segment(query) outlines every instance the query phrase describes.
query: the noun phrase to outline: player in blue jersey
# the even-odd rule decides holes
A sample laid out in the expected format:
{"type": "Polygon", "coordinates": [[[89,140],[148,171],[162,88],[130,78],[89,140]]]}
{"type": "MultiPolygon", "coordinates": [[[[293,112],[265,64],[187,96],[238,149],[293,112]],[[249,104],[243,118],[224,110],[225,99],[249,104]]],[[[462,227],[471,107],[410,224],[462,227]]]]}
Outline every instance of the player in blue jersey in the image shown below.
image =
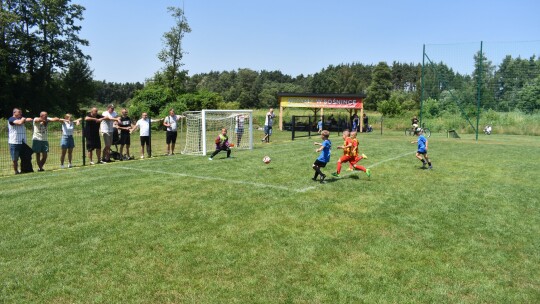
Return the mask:
{"type": "Polygon", "coordinates": [[[320,182],[324,184],[324,180],[327,176],[321,172],[321,168],[325,167],[330,160],[331,151],[331,141],[328,139],[330,134],[328,130],[323,130],[321,133],[321,138],[324,142],[320,143],[315,142],[314,145],[319,145],[320,147],[314,151],[321,152],[319,156],[315,161],[312,166],[315,171],[315,176],[312,178],[315,182],[320,174],[320,182]]]}
{"type": "Polygon", "coordinates": [[[418,137],[417,141],[413,141],[410,143],[417,143],[418,145],[416,156],[422,163],[422,168],[426,168],[426,164],[428,165],[428,169],[432,169],[432,164],[428,156],[428,141],[426,137],[424,135],[423,129],[419,128],[417,128],[415,133],[418,137]]]}

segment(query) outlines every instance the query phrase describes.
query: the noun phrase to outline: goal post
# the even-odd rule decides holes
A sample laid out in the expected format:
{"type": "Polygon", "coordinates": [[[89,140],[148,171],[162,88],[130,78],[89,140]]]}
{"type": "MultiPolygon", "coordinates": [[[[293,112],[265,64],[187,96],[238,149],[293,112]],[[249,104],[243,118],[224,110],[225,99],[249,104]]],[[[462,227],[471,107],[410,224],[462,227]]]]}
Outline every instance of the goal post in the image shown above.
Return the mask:
{"type": "Polygon", "coordinates": [[[193,155],[206,155],[209,151],[213,151],[215,143],[213,139],[220,133],[222,128],[226,128],[230,143],[234,144],[234,149],[253,149],[253,119],[252,110],[203,110],[201,111],[191,111],[182,113],[186,118],[186,142],[182,154],[193,155]]]}

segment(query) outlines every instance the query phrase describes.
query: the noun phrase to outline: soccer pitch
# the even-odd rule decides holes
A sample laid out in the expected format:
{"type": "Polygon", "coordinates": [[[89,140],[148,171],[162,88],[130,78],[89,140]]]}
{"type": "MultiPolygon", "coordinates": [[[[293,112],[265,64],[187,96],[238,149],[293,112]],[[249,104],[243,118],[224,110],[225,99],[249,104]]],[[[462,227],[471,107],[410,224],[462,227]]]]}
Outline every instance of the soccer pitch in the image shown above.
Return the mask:
{"type": "Polygon", "coordinates": [[[270,144],[260,144],[261,133],[257,131],[253,151],[233,151],[231,160],[222,152],[211,161],[206,157],[179,155],[0,178],[0,282],[0,303],[69,303],[78,302],[113,303],[137,302],[144,303],[186,302],[195,303],[341,303],[345,302],[410,303],[420,302],[453,303],[540,303],[540,203],[539,199],[540,137],[484,135],[477,144],[471,135],[464,135],[459,141],[436,134],[429,139],[429,153],[435,169],[423,171],[414,156],[416,145],[399,132],[384,134],[360,134],[360,148],[369,158],[359,162],[373,171],[369,180],[363,172],[348,173],[344,164],[339,180],[330,176],[342,151],[335,148],[343,142],[335,132],[329,137],[333,144],[331,162],[322,171],[329,176],[325,185],[312,181],[317,137],[291,141],[289,132],[276,132],[270,144]],[[261,161],[266,154],[273,159],[268,166],[261,161]]]}

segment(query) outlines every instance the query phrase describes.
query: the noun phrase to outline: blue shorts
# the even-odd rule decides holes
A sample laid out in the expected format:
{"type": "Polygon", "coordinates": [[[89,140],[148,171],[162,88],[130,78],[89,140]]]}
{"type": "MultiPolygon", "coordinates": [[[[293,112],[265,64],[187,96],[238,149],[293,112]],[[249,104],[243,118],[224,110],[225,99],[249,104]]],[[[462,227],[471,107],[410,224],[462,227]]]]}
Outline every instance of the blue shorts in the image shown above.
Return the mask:
{"type": "Polygon", "coordinates": [[[68,149],[73,148],[75,147],[74,140],[72,135],[63,135],[61,141],[61,148],[64,149],[68,149]]]}
{"type": "Polygon", "coordinates": [[[20,152],[22,149],[23,144],[9,144],[10,152],[11,157],[12,161],[18,161],[20,154],[20,152]]]}
{"type": "Polygon", "coordinates": [[[272,135],[272,127],[270,126],[266,126],[265,124],[264,129],[264,134],[272,135]]]}
{"type": "Polygon", "coordinates": [[[48,141],[35,140],[34,138],[32,145],[32,150],[36,153],[45,153],[49,152],[49,146],[48,141]]]}

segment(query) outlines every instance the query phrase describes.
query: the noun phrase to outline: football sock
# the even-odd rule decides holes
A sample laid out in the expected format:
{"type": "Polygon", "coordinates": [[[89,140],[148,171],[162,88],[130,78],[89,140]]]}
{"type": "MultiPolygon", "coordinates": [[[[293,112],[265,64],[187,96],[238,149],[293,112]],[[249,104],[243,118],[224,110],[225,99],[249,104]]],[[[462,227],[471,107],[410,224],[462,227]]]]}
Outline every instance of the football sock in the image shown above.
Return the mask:
{"type": "Polygon", "coordinates": [[[319,166],[313,166],[313,168],[316,172],[315,173],[314,178],[315,180],[318,176],[319,175],[323,175],[321,171],[319,166]]]}
{"type": "Polygon", "coordinates": [[[339,174],[340,174],[342,163],[340,162],[338,162],[337,165],[336,173],[339,174]]]}

